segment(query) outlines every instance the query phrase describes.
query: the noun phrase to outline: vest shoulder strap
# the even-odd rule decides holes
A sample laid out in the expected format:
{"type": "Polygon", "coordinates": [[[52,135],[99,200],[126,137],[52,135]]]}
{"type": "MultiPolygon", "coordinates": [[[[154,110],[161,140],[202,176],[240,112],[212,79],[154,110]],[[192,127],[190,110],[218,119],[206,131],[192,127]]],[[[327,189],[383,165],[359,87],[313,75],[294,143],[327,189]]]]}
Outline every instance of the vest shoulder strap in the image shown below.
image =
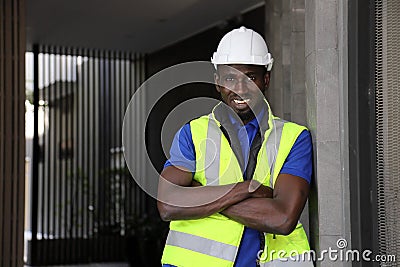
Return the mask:
{"type": "Polygon", "coordinates": [[[308,130],[306,127],[292,122],[289,122],[285,121],[282,131],[282,133],[279,146],[278,153],[275,163],[273,175],[273,186],[274,186],[277,178],[282,168],[284,163],[290,152],[294,144],[298,137],[304,130],[308,130]]]}

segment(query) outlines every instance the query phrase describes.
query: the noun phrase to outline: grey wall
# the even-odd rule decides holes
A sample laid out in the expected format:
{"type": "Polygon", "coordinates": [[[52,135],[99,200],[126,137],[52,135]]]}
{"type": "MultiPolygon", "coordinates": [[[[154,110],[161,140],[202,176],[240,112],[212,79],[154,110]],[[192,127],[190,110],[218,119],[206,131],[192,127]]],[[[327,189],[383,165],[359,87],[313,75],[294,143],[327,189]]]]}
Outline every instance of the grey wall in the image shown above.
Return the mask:
{"type": "Polygon", "coordinates": [[[271,103],[274,113],[282,118],[302,124],[306,124],[305,73],[304,41],[305,29],[304,11],[305,5],[304,0],[284,0],[280,1],[272,0],[266,0],[266,32],[265,36],[275,61],[272,73],[270,88],[266,94],[271,103]]]}

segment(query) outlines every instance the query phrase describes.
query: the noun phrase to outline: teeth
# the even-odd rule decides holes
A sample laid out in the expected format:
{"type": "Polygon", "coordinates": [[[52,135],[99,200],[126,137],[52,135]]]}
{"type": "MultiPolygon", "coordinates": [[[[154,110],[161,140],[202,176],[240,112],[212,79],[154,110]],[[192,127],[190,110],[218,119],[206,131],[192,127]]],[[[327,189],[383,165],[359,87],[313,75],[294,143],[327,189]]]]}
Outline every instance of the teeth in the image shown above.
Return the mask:
{"type": "Polygon", "coordinates": [[[249,100],[250,99],[237,100],[239,99],[234,99],[234,102],[237,104],[244,104],[248,102],[249,100]]]}

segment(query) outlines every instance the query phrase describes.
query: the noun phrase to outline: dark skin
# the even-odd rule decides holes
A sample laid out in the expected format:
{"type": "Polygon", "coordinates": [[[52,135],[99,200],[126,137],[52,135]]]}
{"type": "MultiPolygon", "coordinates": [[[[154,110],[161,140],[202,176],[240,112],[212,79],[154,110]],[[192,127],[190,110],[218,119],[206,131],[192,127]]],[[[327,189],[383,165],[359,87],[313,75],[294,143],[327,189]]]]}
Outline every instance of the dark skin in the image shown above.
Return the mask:
{"type": "MultiPolygon", "coordinates": [[[[307,199],[309,191],[309,184],[303,178],[287,174],[279,174],[275,184],[274,190],[266,186],[260,185],[251,180],[244,181],[233,185],[217,186],[202,186],[193,180],[192,173],[181,168],[171,166],[164,169],[160,176],[158,208],[162,219],[167,221],[204,218],[218,212],[244,225],[263,232],[286,235],[291,233],[296,226],[307,199]],[[193,205],[200,202],[202,205],[193,205]]],[[[219,66],[215,77],[217,91],[221,94],[222,100],[236,112],[242,120],[245,125],[254,118],[253,110],[257,113],[259,107],[263,100],[262,96],[268,87],[270,75],[264,67],[252,65],[230,65],[231,68],[224,66],[219,66]]]]}
{"type": "Polygon", "coordinates": [[[242,120],[243,124],[246,124],[252,120],[255,116],[253,111],[257,113],[264,101],[264,94],[269,85],[270,75],[263,66],[247,65],[220,65],[214,77],[216,86],[216,90],[220,93],[223,102],[229,106],[233,111],[237,113],[242,120]]]}
{"type": "Polygon", "coordinates": [[[266,198],[272,196],[272,191],[266,187],[259,187],[255,190],[249,190],[251,184],[249,180],[235,184],[219,186],[203,186],[192,180],[193,176],[191,172],[173,166],[169,166],[162,171],[160,179],[158,193],[158,208],[161,218],[166,221],[175,220],[197,219],[206,217],[218,212],[220,212],[231,206],[249,198],[266,198]]]}

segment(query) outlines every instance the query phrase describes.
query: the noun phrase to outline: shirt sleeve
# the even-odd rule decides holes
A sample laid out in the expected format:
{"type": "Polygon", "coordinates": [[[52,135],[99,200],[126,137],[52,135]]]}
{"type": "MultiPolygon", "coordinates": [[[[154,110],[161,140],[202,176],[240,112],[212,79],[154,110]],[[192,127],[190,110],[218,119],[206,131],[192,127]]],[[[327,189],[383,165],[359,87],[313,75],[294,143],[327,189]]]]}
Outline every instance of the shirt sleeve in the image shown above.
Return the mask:
{"type": "Polygon", "coordinates": [[[305,129],[298,137],[289,154],[282,168],[280,173],[290,174],[296,176],[300,177],[304,179],[309,183],[311,182],[312,168],[312,144],[310,132],[305,129]]]}
{"type": "Polygon", "coordinates": [[[196,168],[195,155],[195,150],[190,129],[190,124],[185,124],[175,135],[171,146],[170,153],[170,157],[164,165],[164,168],[171,166],[182,167],[194,173],[196,168]]]}

